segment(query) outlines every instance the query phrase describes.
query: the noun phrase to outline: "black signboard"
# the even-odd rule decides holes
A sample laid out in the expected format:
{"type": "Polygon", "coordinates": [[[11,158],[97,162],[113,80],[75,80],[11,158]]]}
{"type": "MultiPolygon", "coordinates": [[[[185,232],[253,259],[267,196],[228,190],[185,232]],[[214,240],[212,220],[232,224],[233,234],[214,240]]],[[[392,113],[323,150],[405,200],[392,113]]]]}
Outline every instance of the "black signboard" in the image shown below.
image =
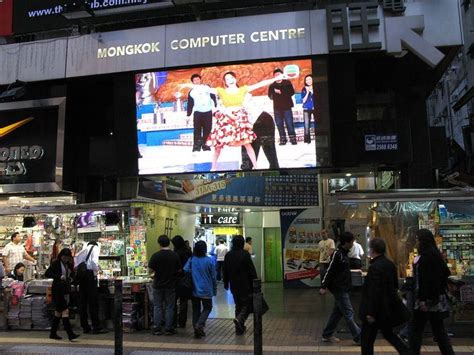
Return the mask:
{"type": "Polygon", "coordinates": [[[2,192],[18,191],[57,190],[61,184],[62,159],[63,153],[64,109],[65,98],[57,98],[45,100],[28,101],[0,104],[0,188],[2,192]]]}
{"type": "Polygon", "coordinates": [[[240,225],[240,215],[237,213],[232,213],[228,214],[202,214],[200,220],[200,224],[203,225],[240,225]]]}
{"type": "MultiPolygon", "coordinates": [[[[88,0],[82,1],[60,0],[45,0],[35,1],[19,0],[14,2],[14,33],[18,34],[52,30],[70,27],[72,23],[62,15],[66,12],[73,11],[73,3],[76,5],[83,2],[85,7],[90,14],[96,16],[108,16],[128,12],[146,10],[150,10],[164,5],[164,0],[88,0]]],[[[94,23],[101,21],[94,19],[94,23]]]]}

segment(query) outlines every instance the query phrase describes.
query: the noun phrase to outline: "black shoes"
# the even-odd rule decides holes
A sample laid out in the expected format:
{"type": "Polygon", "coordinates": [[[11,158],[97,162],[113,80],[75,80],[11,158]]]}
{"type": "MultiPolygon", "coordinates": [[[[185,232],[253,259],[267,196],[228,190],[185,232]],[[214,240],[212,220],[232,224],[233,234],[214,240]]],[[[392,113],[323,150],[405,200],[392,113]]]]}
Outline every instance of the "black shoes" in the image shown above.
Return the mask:
{"type": "Polygon", "coordinates": [[[108,330],[101,328],[96,328],[98,329],[93,329],[92,332],[92,334],[103,334],[108,333],[108,330]]]}
{"type": "Polygon", "coordinates": [[[153,335],[163,335],[163,332],[161,328],[154,328],[152,332],[153,335]]]}
{"type": "Polygon", "coordinates": [[[176,329],[166,329],[165,331],[165,335],[173,335],[177,333],[176,329]]]}
{"type": "Polygon", "coordinates": [[[211,151],[211,148],[209,146],[205,145],[203,145],[202,148],[203,151],[211,151]]]}
{"type": "Polygon", "coordinates": [[[235,317],[233,321],[235,325],[236,333],[238,335],[240,335],[244,333],[246,329],[245,325],[242,323],[236,318],[235,317]]]}
{"type": "Polygon", "coordinates": [[[194,330],[194,337],[197,338],[201,338],[205,336],[205,333],[203,327],[196,327],[194,330]]]}
{"type": "Polygon", "coordinates": [[[58,336],[55,332],[54,334],[50,334],[49,338],[51,339],[58,340],[62,340],[62,337],[58,336]]]}

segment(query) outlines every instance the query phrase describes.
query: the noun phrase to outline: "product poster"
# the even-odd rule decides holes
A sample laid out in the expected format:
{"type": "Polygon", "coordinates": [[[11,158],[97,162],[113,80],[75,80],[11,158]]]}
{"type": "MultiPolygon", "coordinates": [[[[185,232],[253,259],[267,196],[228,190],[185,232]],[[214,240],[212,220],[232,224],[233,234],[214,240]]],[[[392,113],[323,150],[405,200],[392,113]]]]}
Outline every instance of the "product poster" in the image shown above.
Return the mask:
{"type": "Polygon", "coordinates": [[[319,249],[318,244],[320,240],[321,222],[321,208],[317,207],[316,208],[304,209],[284,210],[280,211],[280,217],[283,253],[282,258],[283,262],[284,288],[313,287],[319,286],[320,282],[319,277],[319,249]]]}

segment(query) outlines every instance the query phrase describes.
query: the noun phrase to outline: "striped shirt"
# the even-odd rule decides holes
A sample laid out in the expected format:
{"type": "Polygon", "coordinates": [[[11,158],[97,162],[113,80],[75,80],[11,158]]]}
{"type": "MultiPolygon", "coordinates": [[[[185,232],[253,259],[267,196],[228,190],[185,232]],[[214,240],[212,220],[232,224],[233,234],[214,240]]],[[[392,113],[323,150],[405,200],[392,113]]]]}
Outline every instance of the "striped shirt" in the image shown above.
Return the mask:
{"type": "Polygon", "coordinates": [[[8,266],[10,270],[13,270],[15,266],[19,263],[23,262],[25,254],[27,253],[23,245],[19,243],[20,244],[16,244],[12,242],[9,242],[5,247],[3,251],[3,256],[7,258],[8,266]]]}

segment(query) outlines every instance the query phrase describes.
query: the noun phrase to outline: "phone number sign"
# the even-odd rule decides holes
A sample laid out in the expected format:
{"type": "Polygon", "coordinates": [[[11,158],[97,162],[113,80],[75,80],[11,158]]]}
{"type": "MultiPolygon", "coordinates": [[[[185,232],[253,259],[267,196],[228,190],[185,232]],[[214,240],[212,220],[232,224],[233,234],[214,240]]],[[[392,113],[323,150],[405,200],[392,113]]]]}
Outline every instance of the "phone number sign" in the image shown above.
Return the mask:
{"type": "Polygon", "coordinates": [[[388,135],[365,135],[365,151],[385,151],[398,150],[398,136],[394,134],[390,134],[388,135]]]}

